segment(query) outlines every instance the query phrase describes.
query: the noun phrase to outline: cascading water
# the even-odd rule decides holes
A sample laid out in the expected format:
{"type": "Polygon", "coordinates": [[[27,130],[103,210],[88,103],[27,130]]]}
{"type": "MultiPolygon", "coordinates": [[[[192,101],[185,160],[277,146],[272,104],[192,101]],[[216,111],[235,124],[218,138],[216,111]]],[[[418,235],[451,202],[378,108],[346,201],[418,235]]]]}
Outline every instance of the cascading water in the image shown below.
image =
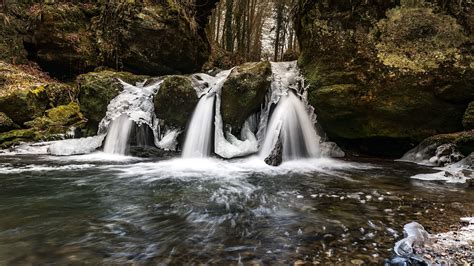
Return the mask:
{"type": "Polygon", "coordinates": [[[320,138],[314,129],[313,124],[303,102],[290,90],[287,95],[283,95],[273,113],[267,128],[267,133],[261,149],[260,156],[264,159],[268,157],[275,147],[280,138],[282,145],[282,154],[283,160],[291,160],[300,158],[315,157],[319,156],[320,152],[319,147],[320,138]]]}
{"type": "Polygon", "coordinates": [[[114,154],[125,155],[126,153],[133,124],[133,121],[129,119],[126,115],[122,115],[111,122],[107,134],[105,141],[104,148],[104,152],[114,154]]]}
{"type": "Polygon", "coordinates": [[[114,154],[125,155],[129,144],[130,134],[133,126],[147,126],[151,128],[155,135],[154,140],[155,144],[159,143],[157,133],[158,122],[154,112],[153,96],[160,87],[161,82],[156,83],[149,86],[143,86],[143,83],[136,86],[120,81],[125,89],[116,97],[112,100],[108,106],[106,115],[99,124],[99,135],[103,134],[107,135],[104,146],[104,152],[114,154]]]}
{"type": "Polygon", "coordinates": [[[319,144],[321,139],[314,127],[316,120],[314,113],[314,109],[306,102],[307,94],[304,84],[304,80],[300,73],[295,60],[292,62],[277,62],[272,63],[272,80],[271,89],[261,113],[260,124],[257,136],[259,137],[260,149],[259,156],[264,159],[268,157],[281,141],[282,154],[283,160],[291,160],[300,158],[315,157],[321,155],[319,144]],[[270,118],[271,106],[277,104],[270,118]],[[296,94],[301,95],[301,99],[296,94]]]}
{"type": "MultiPolygon", "coordinates": [[[[234,69],[223,71],[214,76],[203,74],[196,74],[191,76],[194,88],[200,98],[189,125],[184,143],[182,156],[186,158],[195,157],[207,157],[214,153],[223,158],[230,158],[241,157],[260,152],[260,156],[264,157],[274,151],[276,146],[281,147],[283,160],[288,160],[306,157],[314,157],[324,154],[325,146],[319,145],[320,139],[314,127],[316,120],[313,108],[306,102],[307,94],[303,78],[298,69],[296,62],[285,62],[271,63],[272,71],[272,81],[264,103],[260,112],[252,114],[242,126],[239,138],[231,133],[224,125],[221,113],[221,93],[223,85],[234,69]]],[[[60,155],[82,154],[94,151],[104,143],[104,152],[123,155],[127,153],[128,146],[151,146],[153,141],[156,147],[165,150],[176,150],[178,144],[177,140],[182,131],[175,128],[165,128],[165,132],[161,132],[160,125],[167,125],[156,117],[154,110],[153,96],[159,90],[162,80],[148,86],[141,83],[134,86],[120,80],[124,90],[108,104],[106,115],[99,125],[98,136],[89,138],[59,141],[49,144],[48,150],[51,154],[60,155]]]]}
{"type": "Polygon", "coordinates": [[[214,105],[217,95],[217,91],[219,91],[232,70],[227,70],[219,72],[215,77],[205,74],[197,74],[193,76],[193,81],[195,90],[201,97],[195,109],[190,123],[187,132],[183,150],[182,157],[187,158],[203,158],[208,157],[211,155],[213,131],[212,131],[214,119],[214,105]]]}
{"type": "Polygon", "coordinates": [[[214,103],[215,99],[215,95],[203,95],[199,101],[193,115],[188,131],[184,145],[182,156],[186,158],[202,157],[208,157],[211,155],[213,112],[214,103]]]}

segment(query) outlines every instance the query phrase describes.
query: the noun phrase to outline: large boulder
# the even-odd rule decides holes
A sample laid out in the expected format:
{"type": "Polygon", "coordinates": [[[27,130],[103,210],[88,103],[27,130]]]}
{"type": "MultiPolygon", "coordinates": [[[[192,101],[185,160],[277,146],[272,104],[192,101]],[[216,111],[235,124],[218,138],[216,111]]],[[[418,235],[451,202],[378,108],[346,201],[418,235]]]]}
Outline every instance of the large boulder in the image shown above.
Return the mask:
{"type": "Polygon", "coordinates": [[[154,99],[155,112],[158,118],[164,120],[168,127],[184,130],[192,115],[198,101],[197,95],[190,79],[184,76],[169,76],[164,78],[164,80],[159,90],[154,99]]]}
{"type": "Polygon", "coordinates": [[[36,61],[44,69],[56,77],[65,78],[69,78],[79,73],[87,72],[92,70],[99,64],[97,48],[95,46],[94,32],[91,29],[91,24],[90,17],[94,12],[97,7],[93,5],[62,3],[57,4],[43,5],[37,4],[30,7],[30,24],[32,28],[31,33],[25,40],[25,46],[28,50],[30,57],[36,61]]]}
{"type": "Polygon", "coordinates": [[[361,150],[368,153],[386,154],[392,152],[399,155],[412,145],[431,135],[453,132],[462,130],[462,118],[468,103],[474,99],[474,74],[472,62],[472,14],[472,4],[466,2],[437,4],[440,1],[387,1],[371,0],[367,1],[330,0],[326,1],[299,1],[295,23],[301,48],[300,65],[311,86],[309,90],[309,100],[316,110],[319,122],[330,137],[346,148],[361,150]]]}
{"type": "Polygon", "coordinates": [[[94,26],[97,34],[97,40],[100,52],[107,65],[115,67],[118,63],[124,70],[151,75],[155,75],[189,73],[198,71],[207,60],[210,48],[207,38],[199,33],[199,26],[192,18],[186,16],[186,12],[180,5],[170,1],[161,2],[147,1],[142,4],[138,1],[125,1],[120,3],[108,2],[103,6],[100,16],[94,26]]]}
{"type": "Polygon", "coordinates": [[[57,82],[44,73],[38,70],[37,66],[31,65],[16,66],[0,61],[0,148],[5,148],[23,141],[30,141],[49,140],[61,138],[72,128],[82,128],[85,122],[84,118],[80,111],[77,101],[77,89],[69,85],[57,82]]]}
{"type": "Polygon", "coordinates": [[[37,61],[44,70],[61,79],[70,79],[78,74],[88,72],[99,66],[106,66],[135,73],[155,75],[187,73],[198,71],[207,60],[210,52],[210,47],[204,29],[206,19],[201,15],[210,13],[214,0],[203,6],[187,6],[170,1],[124,1],[94,1],[86,3],[75,2],[52,2],[48,4],[11,4],[25,14],[18,20],[22,28],[16,29],[14,25],[8,29],[0,29],[0,36],[13,36],[0,41],[0,48],[11,46],[19,49],[9,48],[10,58],[17,50],[19,55],[25,54],[25,47],[31,60],[37,61]]]}
{"type": "Polygon", "coordinates": [[[247,63],[234,68],[222,87],[221,98],[221,112],[224,124],[230,125],[234,134],[238,134],[245,120],[252,114],[261,110],[261,106],[265,100],[266,93],[270,86],[271,80],[271,66],[269,62],[261,62],[257,63],[247,63]]]}
{"type": "Polygon", "coordinates": [[[106,113],[109,102],[119,94],[123,89],[123,87],[119,80],[120,79],[131,84],[135,84],[138,82],[142,82],[148,78],[147,76],[136,75],[126,72],[117,72],[106,70],[102,71],[83,74],[77,77],[76,84],[79,91],[79,100],[81,112],[83,113],[87,120],[86,131],[86,135],[93,135],[97,133],[99,123],[102,120],[106,113]]]}

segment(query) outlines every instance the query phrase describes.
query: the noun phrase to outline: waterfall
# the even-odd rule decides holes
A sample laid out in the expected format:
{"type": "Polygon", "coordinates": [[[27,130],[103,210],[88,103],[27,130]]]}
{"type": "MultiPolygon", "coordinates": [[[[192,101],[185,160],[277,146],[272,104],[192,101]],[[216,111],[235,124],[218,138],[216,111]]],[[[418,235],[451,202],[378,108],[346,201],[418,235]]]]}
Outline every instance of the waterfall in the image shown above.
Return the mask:
{"type": "Polygon", "coordinates": [[[125,155],[128,147],[131,130],[134,122],[125,115],[122,115],[111,122],[110,126],[108,130],[104,146],[104,152],[107,153],[114,154],[125,155]]]}
{"type": "Polygon", "coordinates": [[[201,157],[209,157],[211,154],[212,142],[211,144],[212,139],[213,109],[214,105],[215,97],[214,95],[204,95],[200,99],[194,112],[192,118],[187,134],[183,149],[182,156],[186,158],[201,157]]]}
{"type": "Polygon", "coordinates": [[[300,158],[312,157],[316,157],[320,155],[319,144],[320,139],[315,130],[311,118],[307,111],[303,102],[290,90],[287,94],[282,96],[276,108],[273,113],[268,125],[267,132],[260,153],[260,157],[265,158],[271,153],[277,143],[279,138],[281,138],[283,149],[282,160],[292,160],[300,158]]]}
{"type": "Polygon", "coordinates": [[[259,127],[257,135],[259,140],[260,148],[259,156],[264,159],[268,157],[276,147],[280,139],[282,147],[282,154],[283,160],[292,160],[300,158],[316,157],[321,155],[319,144],[321,139],[314,126],[316,122],[316,117],[313,109],[307,102],[307,89],[304,84],[304,79],[300,73],[295,60],[291,62],[272,62],[272,78],[271,89],[266,98],[266,102],[261,112],[259,127]],[[272,106],[276,106],[272,113],[272,106]]]}
{"type": "MultiPolygon", "coordinates": [[[[143,82],[135,86],[119,80],[125,89],[108,104],[106,115],[99,124],[98,135],[106,134],[104,148],[104,152],[115,154],[125,155],[130,142],[130,137],[133,127],[135,127],[135,133],[142,131],[147,131],[144,127],[149,127],[154,134],[154,144],[159,143],[159,137],[157,133],[158,121],[154,111],[153,96],[158,90],[161,84],[161,81],[145,87],[143,82]]],[[[136,143],[146,143],[146,139],[136,139],[136,143]]],[[[136,134],[137,138],[141,137],[145,138],[147,134],[136,134]]]]}
{"type": "Polygon", "coordinates": [[[215,103],[217,97],[220,96],[216,94],[222,88],[223,84],[233,69],[219,72],[215,77],[205,74],[197,74],[192,77],[194,87],[196,91],[201,97],[195,109],[186,134],[182,156],[186,158],[199,157],[203,158],[211,156],[212,150],[212,140],[214,132],[213,130],[215,103]]]}

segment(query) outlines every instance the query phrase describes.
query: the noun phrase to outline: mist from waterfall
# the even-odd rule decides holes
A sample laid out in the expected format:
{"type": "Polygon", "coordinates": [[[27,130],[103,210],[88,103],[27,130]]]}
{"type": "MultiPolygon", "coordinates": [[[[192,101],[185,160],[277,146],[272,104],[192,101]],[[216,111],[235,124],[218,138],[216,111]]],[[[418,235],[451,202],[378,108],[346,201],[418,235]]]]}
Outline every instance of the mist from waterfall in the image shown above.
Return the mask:
{"type": "Polygon", "coordinates": [[[182,157],[187,158],[200,158],[209,157],[211,154],[212,144],[213,114],[215,95],[203,95],[199,101],[196,107],[191,121],[188,130],[182,154],[182,157]]]}
{"type": "Polygon", "coordinates": [[[260,157],[264,159],[273,151],[280,137],[282,144],[282,156],[284,161],[297,159],[301,158],[316,157],[320,155],[319,143],[320,139],[314,128],[311,118],[307,111],[303,102],[297,97],[293,91],[289,91],[287,94],[282,96],[277,106],[272,115],[267,128],[267,133],[260,151],[260,157]]]}

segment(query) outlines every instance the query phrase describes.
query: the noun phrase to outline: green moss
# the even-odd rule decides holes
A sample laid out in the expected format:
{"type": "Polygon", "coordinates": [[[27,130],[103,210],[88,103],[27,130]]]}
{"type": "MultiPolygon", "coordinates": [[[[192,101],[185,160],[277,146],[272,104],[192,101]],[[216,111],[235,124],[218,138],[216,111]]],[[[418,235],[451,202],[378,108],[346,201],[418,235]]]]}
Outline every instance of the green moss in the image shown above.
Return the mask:
{"type": "Polygon", "coordinates": [[[446,61],[457,60],[461,59],[461,55],[460,46],[470,39],[464,35],[462,28],[453,17],[447,15],[434,13],[431,8],[397,8],[387,11],[387,19],[381,20],[377,25],[381,35],[380,42],[376,45],[378,52],[378,57],[385,65],[401,69],[405,69],[416,72],[425,72],[431,69],[437,68],[446,61]]]}
{"type": "Polygon", "coordinates": [[[464,129],[469,130],[470,130],[474,129],[474,102],[471,102],[465,112],[463,118],[463,123],[464,129]]]}
{"type": "Polygon", "coordinates": [[[192,115],[194,109],[198,101],[195,89],[193,88],[190,78],[183,76],[167,76],[164,80],[157,94],[154,99],[155,111],[158,118],[164,120],[168,126],[180,129],[184,129],[192,115]]]}
{"type": "Polygon", "coordinates": [[[62,105],[48,110],[45,116],[39,117],[31,121],[25,123],[26,126],[33,128],[39,132],[46,134],[60,134],[64,133],[71,127],[82,127],[86,121],[80,111],[79,107],[77,103],[72,102],[67,105],[62,105]]]}
{"type": "Polygon", "coordinates": [[[260,110],[261,106],[264,102],[265,97],[267,90],[270,86],[271,67],[269,62],[261,62],[257,63],[249,63],[236,67],[229,76],[222,88],[221,97],[221,112],[224,124],[231,126],[233,133],[237,134],[240,133],[241,126],[250,115],[260,110]]]}
{"type": "Polygon", "coordinates": [[[14,130],[3,133],[0,133],[0,148],[4,149],[9,147],[13,145],[19,144],[21,142],[30,141],[34,139],[36,135],[34,130],[32,129],[20,129],[18,130],[14,130]]]}
{"type": "Polygon", "coordinates": [[[78,76],[76,80],[77,88],[79,92],[79,99],[81,111],[87,119],[87,127],[89,132],[97,132],[98,125],[106,113],[109,102],[119,94],[123,89],[123,88],[118,79],[120,79],[131,84],[143,81],[149,77],[145,76],[135,75],[127,72],[115,72],[105,70],[107,71],[93,72],[78,76]]]}
{"type": "Polygon", "coordinates": [[[66,84],[56,82],[48,77],[37,69],[29,67],[20,67],[5,63],[0,61],[0,112],[4,113],[11,118],[13,122],[21,126],[26,122],[38,117],[42,116],[47,109],[60,105],[64,105],[77,100],[77,94],[76,89],[66,84]]]}
{"type": "Polygon", "coordinates": [[[300,45],[301,54],[298,62],[310,86],[308,93],[310,103],[315,107],[319,122],[329,137],[342,143],[358,144],[362,142],[371,149],[376,146],[395,147],[405,147],[433,135],[463,130],[462,118],[468,103],[474,100],[474,73],[472,65],[472,48],[468,43],[470,29],[469,16],[469,3],[463,1],[457,4],[442,3],[432,0],[404,2],[402,8],[399,1],[363,1],[359,3],[332,0],[322,1],[308,1],[300,0],[297,5],[295,25],[300,45]]]}

